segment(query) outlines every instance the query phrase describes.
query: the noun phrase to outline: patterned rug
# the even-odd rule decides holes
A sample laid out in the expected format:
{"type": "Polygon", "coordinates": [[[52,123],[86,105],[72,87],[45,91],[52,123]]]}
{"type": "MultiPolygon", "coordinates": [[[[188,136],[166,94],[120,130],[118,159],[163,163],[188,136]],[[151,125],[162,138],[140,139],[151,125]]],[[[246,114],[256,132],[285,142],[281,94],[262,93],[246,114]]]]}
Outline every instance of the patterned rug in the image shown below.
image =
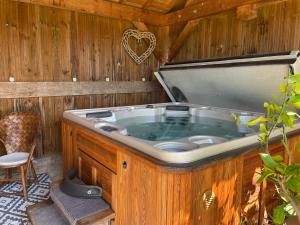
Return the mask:
{"type": "MultiPolygon", "coordinates": [[[[38,182],[32,183],[28,189],[28,202],[25,202],[22,196],[15,195],[7,196],[0,196],[0,225],[26,225],[28,222],[26,211],[27,206],[40,202],[44,200],[48,199],[49,194],[49,190],[50,178],[48,174],[39,174],[38,177],[38,182]]],[[[0,192],[5,192],[9,193],[20,192],[22,189],[22,185],[16,182],[0,186],[0,192]]]]}

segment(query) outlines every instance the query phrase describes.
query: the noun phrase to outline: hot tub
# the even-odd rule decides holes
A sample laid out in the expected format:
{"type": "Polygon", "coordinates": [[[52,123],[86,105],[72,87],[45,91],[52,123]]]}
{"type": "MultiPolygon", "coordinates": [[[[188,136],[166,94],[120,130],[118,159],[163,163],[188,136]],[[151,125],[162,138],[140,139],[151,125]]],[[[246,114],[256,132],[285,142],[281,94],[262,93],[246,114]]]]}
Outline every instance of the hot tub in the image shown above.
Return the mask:
{"type": "MultiPolygon", "coordinates": [[[[164,88],[172,101],[171,103],[92,109],[66,111],[63,117],[87,128],[131,147],[149,156],[167,163],[186,164],[220,155],[235,153],[243,147],[258,145],[258,131],[257,127],[248,128],[244,123],[262,114],[264,110],[262,106],[264,101],[272,99],[272,94],[278,94],[278,87],[288,73],[296,73],[299,69],[298,52],[292,52],[272,55],[265,55],[253,57],[229,58],[185,63],[168,64],[161,67],[159,72],[155,73],[158,80],[164,88]],[[233,119],[232,114],[239,116],[241,124],[237,125],[233,119]]],[[[300,125],[298,122],[289,132],[300,129],[300,125]]],[[[276,130],[271,137],[280,137],[280,131],[276,130]]]]}
{"type": "MultiPolygon", "coordinates": [[[[121,142],[150,156],[168,163],[173,163],[178,164],[189,163],[220,154],[231,152],[243,146],[251,145],[258,142],[258,135],[256,127],[250,128],[244,125],[247,121],[262,114],[258,113],[237,110],[178,103],[165,103],[159,104],[121,107],[78,110],[68,111],[64,113],[64,117],[100,134],[121,142]],[[242,122],[239,126],[236,124],[232,117],[232,113],[236,114],[242,122]]],[[[295,125],[294,129],[300,128],[299,124],[295,125]]],[[[281,133],[277,131],[273,136],[277,136],[281,133]]]]}

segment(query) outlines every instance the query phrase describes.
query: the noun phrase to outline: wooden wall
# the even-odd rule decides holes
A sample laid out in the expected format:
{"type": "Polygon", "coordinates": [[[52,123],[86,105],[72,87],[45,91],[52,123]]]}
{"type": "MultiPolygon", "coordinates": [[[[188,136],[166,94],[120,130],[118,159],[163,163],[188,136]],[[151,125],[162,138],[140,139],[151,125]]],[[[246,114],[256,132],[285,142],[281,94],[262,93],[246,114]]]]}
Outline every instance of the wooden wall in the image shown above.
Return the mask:
{"type": "Polygon", "coordinates": [[[288,0],[288,1],[273,5],[267,5],[259,9],[257,18],[250,21],[241,21],[236,18],[236,12],[232,11],[221,14],[202,20],[187,40],[176,56],[172,61],[183,60],[187,60],[211,57],[232,56],[256,53],[266,53],[283,51],[296,50],[300,49],[300,0],[288,0]]]}
{"type": "MultiPolygon", "coordinates": [[[[0,0],[0,83],[8,80],[9,75],[13,75],[17,81],[35,82],[40,81],[70,81],[72,75],[76,75],[79,81],[103,81],[107,75],[111,81],[141,81],[143,76],[148,82],[153,80],[153,71],[158,68],[159,63],[153,55],[141,65],[135,64],[121,46],[121,38],[124,30],[134,26],[129,22],[105,18],[97,16],[21,3],[17,3],[10,0],[0,0]]],[[[259,9],[257,18],[250,21],[237,20],[235,11],[230,11],[202,20],[172,61],[224,56],[230,56],[256,53],[286,51],[300,48],[300,0],[290,0],[278,4],[265,6],[259,9]]],[[[161,90],[142,93],[112,94],[97,94],[76,96],[71,93],[67,96],[23,98],[0,98],[0,117],[10,111],[36,111],[41,113],[43,120],[43,147],[39,148],[38,155],[56,151],[60,151],[60,121],[63,110],[72,109],[163,102],[167,100],[165,94],[161,90]]],[[[175,38],[177,34],[183,26],[179,24],[170,28],[171,36],[169,40],[159,40],[160,32],[165,28],[148,27],[158,38],[158,50],[168,48],[170,40],[175,38]]],[[[134,49],[140,49],[137,43],[131,43],[134,49]]]]}
{"type": "MultiPolygon", "coordinates": [[[[68,11],[20,3],[16,3],[9,0],[0,0],[0,82],[8,81],[9,75],[13,75],[16,81],[34,82],[41,81],[71,81],[71,76],[76,75],[79,81],[104,81],[107,75],[111,81],[141,81],[144,76],[148,82],[153,80],[153,71],[157,69],[160,63],[152,56],[147,61],[140,65],[134,63],[121,46],[121,39],[124,29],[133,28],[132,23],[68,11]]],[[[152,103],[165,101],[165,96],[162,91],[155,92],[139,93],[74,96],[70,92],[70,96],[22,98],[0,98],[0,117],[10,111],[36,111],[41,113],[43,121],[43,136],[37,156],[60,150],[60,123],[63,110],[86,108],[152,103]]],[[[150,27],[151,31],[155,33],[160,31],[150,27]]],[[[137,44],[133,47],[138,48],[137,44]]]]}

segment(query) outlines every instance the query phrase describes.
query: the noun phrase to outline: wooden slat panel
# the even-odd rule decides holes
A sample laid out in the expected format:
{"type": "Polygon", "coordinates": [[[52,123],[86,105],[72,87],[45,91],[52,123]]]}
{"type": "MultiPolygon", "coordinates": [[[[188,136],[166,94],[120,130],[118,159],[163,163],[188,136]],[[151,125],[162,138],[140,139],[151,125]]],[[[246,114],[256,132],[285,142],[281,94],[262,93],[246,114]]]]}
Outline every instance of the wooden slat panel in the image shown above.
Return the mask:
{"type": "Polygon", "coordinates": [[[214,57],[234,56],[258,53],[266,53],[295,50],[300,49],[300,33],[299,29],[293,29],[299,27],[300,21],[299,13],[300,5],[298,0],[290,0],[279,4],[266,6],[258,9],[258,14],[256,19],[247,22],[237,19],[235,11],[226,12],[206,19],[203,19],[191,34],[183,46],[172,61],[177,61],[199,59],[214,57]]]}
{"type": "Polygon", "coordinates": [[[0,30],[0,73],[0,81],[7,80],[10,72],[9,69],[9,53],[8,42],[9,44],[8,37],[8,25],[6,17],[6,10],[8,10],[7,2],[5,1],[0,1],[0,25],[1,23],[0,30]],[[6,79],[4,76],[1,76],[2,74],[6,74],[7,75],[6,79]]]}
{"type": "Polygon", "coordinates": [[[152,82],[129,82],[123,81],[125,82],[0,82],[0,98],[11,98],[32,97],[55,96],[85,95],[103,94],[126,93],[152,92],[161,89],[156,83],[152,82]]]}
{"type": "Polygon", "coordinates": [[[134,225],[151,225],[155,224],[164,225],[186,225],[190,224],[191,203],[191,191],[192,181],[190,173],[173,173],[162,170],[148,161],[127,153],[120,148],[118,150],[117,179],[116,185],[117,187],[117,191],[112,193],[115,195],[116,207],[114,210],[118,213],[115,223],[119,225],[125,225],[129,224],[134,225]],[[123,167],[123,162],[127,162],[127,168],[123,167]]]}
{"type": "Polygon", "coordinates": [[[101,139],[95,136],[94,133],[82,129],[78,129],[77,131],[76,129],[76,138],[75,136],[76,144],[76,149],[77,149],[89,155],[96,160],[111,170],[111,171],[116,172],[117,156],[117,146],[113,145],[106,139],[101,139]]]}
{"type": "MultiPolygon", "coordinates": [[[[40,11],[38,15],[39,19],[39,23],[37,27],[40,31],[40,34],[39,38],[40,42],[36,46],[40,52],[41,50],[39,61],[41,64],[41,68],[43,76],[43,80],[48,81],[66,81],[71,79],[70,49],[70,26],[71,22],[70,21],[71,13],[61,10],[49,9],[44,7],[40,7],[40,11]]],[[[34,58],[30,57],[31,61],[35,62],[34,58]]],[[[30,49],[35,53],[34,49],[30,49]]]]}
{"type": "Polygon", "coordinates": [[[22,74],[21,69],[21,64],[19,51],[20,49],[20,41],[18,18],[18,6],[15,2],[14,4],[10,4],[6,1],[2,4],[4,4],[4,10],[0,13],[4,14],[6,30],[4,31],[5,35],[7,35],[6,43],[5,43],[8,47],[8,55],[4,55],[4,57],[8,57],[8,73],[7,78],[9,74],[22,74]]]}
{"type": "Polygon", "coordinates": [[[47,6],[61,8],[76,11],[87,13],[95,14],[101,16],[113,18],[118,19],[123,19],[133,21],[142,21],[148,23],[146,24],[160,25],[164,22],[164,18],[162,14],[151,12],[147,12],[142,9],[130,6],[119,4],[114,3],[103,0],[67,0],[56,2],[45,0],[14,0],[16,1],[28,3],[32,3],[47,6]]]}
{"type": "Polygon", "coordinates": [[[40,65],[41,48],[35,48],[36,44],[40,41],[40,29],[36,29],[40,26],[38,25],[39,21],[39,8],[35,6],[26,4],[27,5],[23,4],[19,6],[17,13],[18,13],[19,34],[20,48],[20,56],[21,60],[20,63],[21,74],[13,73],[19,81],[33,81],[37,79],[42,79],[42,73],[40,65]]]}
{"type": "MultiPolygon", "coordinates": [[[[17,81],[69,81],[72,75],[76,75],[80,81],[103,81],[107,75],[111,81],[141,81],[144,76],[148,81],[153,78],[152,71],[160,65],[153,55],[141,65],[137,65],[126,52],[121,44],[122,35],[125,29],[134,28],[131,23],[118,20],[113,20],[92,15],[76,13],[74,12],[14,2],[9,0],[4,0],[0,2],[0,21],[2,25],[0,27],[0,81],[7,81],[10,74],[14,76],[17,81]]],[[[155,33],[157,28],[150,27],[150,30],[155,33]]],[[[139,49],[142,50],[147,46],[140,46],[139,49]]],[[[137,46],[138,42],[134,42],[133,47],[137,46]]]]}

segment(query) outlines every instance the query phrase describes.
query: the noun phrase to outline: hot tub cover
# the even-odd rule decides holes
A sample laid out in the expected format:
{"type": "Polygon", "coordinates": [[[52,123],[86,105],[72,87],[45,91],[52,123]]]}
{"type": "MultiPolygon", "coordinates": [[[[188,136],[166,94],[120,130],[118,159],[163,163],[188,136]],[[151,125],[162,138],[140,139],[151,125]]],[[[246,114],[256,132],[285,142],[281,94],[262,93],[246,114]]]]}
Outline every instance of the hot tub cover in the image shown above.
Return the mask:
{"type": "Polygon", "coordinates": [[[248,111],[260,112],[264,111],[263,106],[263,102],[272,99],[274,94],[279,95],[278,87],[284,81],[284,77],[291,73],[293,74],[300,73],[299,55],[299,51],[286,52],[271,54],[243,56],[211,59],[183,62],[171,63],[161,66],[159,71],[155,73],[155,75],[173,102],[187,102],[193,104],[217,107],[237,109],[248,111]]]}

